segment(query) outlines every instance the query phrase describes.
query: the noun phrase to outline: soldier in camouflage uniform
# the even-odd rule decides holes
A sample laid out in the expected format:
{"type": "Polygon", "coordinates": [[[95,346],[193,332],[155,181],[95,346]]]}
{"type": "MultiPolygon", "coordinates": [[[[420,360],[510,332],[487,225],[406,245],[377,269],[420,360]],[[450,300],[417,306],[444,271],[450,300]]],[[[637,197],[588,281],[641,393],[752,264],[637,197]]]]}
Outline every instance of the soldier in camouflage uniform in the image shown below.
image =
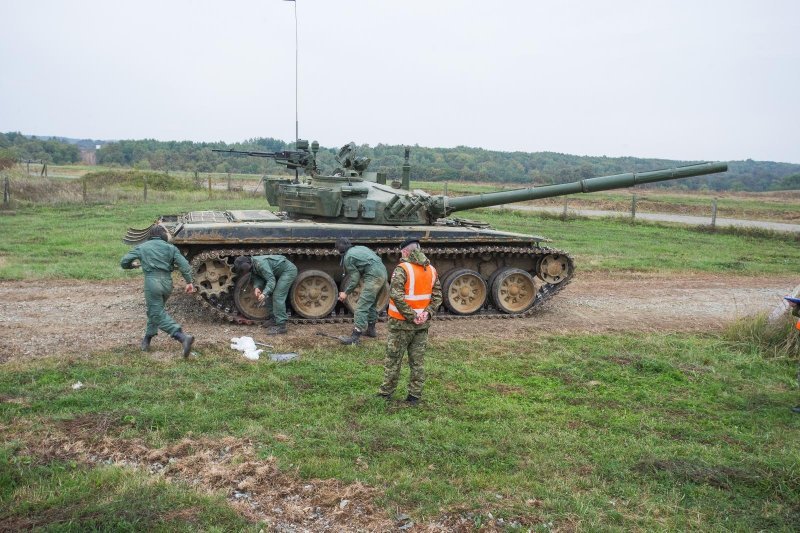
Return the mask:
{"type": "Polygon", "coordinates": [[[347,238],[339,237],[336,242],[336,248],[342,255],[342,265],[345,271],[350,277],[348,285],[339,294],[339,301],[345,301],[348,295],[354,291],[363,276],[363,284],[356,307],[354,315],[355,326],[351,335],[340,340],[344,344],[357,344],[362,334],[371,337],[377,337],[376,324],[378,316],[377,309],[377,299],[380,292],[385,286],[387,278],[386,268],[378,255],[370,249],[363,246],[353,246],[347,238]]]}
{"type": "Polygon", "coordinates": [[[442,302],[442,291],[437,272],[420,248],[419,242],[411,238],[401,244],[401,264],[395,268],[391,280],[387,347],[384,372],[384,380],[377,395],[388,400],[397,388],[403,356],[406,351],[411,372],[406,400],[410,405],[416,405],[420,400],[424,383],[424,355],[427,343],[430,321],[442,302]]]}
{"type": "MultiPolygon", "coordinates": [[[[792,315],[796,317],[800,317],[800,306],[796,303],[789,301],[792,311],[792,315]]],[[[800,414],[800,404],[791,408],[792,413],[800,414]]],[[[796,377],[799,385],[800,383],[800,362],[798,362],[797,369],[797,373],[796,377]]],[[[796,329],[800,331],[800,319],[796,324],[796,329]]]]}
{"type": "Polygon", "coordinates": [[[121,268],[126,269],[141,267],[145,274],[144,287],[145,300],[148,318],[145,335],[141,343],[141,351],[149,351],[151,341],[157,334],[160,328],[182,344],[184,358],[188,357],[195,337],[183,333],[181,327],[165,310],[165,305],[173,289],[172,271],[176,264],[187,284],[185,288],[186,293],[194,292],[190,265],[177,248],[168,242],[167,231],[163,226],[157,225],[150,229],[149,240],[128,252],[121,260],[121,268]]]}
{"type": "Polygon", "coordinates": [[[288,333],[286,323],[288,319],[286,308],[286,301],[291,287],[298,274],[297,267],[285,257],[281,255],[250,256],[240,256],[235,259],[233,271],[238,274],[251,273],[251,281],[254,288],[254,293],[259,302],[264,302],[271,294],[272,298],[272,318],[274,325],[267,333],[271,335],[288,333]]]}

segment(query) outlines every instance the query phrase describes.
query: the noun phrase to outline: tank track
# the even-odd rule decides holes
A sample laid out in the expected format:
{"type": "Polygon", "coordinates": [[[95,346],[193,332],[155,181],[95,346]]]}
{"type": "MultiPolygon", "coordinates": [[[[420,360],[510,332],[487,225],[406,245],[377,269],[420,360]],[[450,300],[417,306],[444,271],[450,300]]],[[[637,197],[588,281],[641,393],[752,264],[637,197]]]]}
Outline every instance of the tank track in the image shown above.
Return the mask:
{"type": "MultiPolygon", "coordinates": [[[[571,256],[567,253],[557,249],[507,246],[480,246],[457,248],[425,248],[425,254],[435,265],[437,257],[479,255],[487,254],[496,255],[538,255],[559,254],[567,257],[573,267],[570,276],[556,285],[545,283],[539,288],[534,303],[530,309],[522,313],[509,314],[490,307],[471,315],[459,315],[451,313],[443,305],[433,320],[464,320],[513,319],[529,317],[540,307],[567,286],[574,275],[574,266],[571,256]]],[[[228,249],[211,250],[200,253],[191,260],[192,269],[196,272],[200,264],[208,260],[243,255],[284,255],[288,257],[304,256],[309,257],[339,256],[337,251],[325,248],[291,248],[228,249]]],[[[248,319],[238,314],[234,306],[232,291],[221,298],[207,298],[195,292],[195,298],[214,315],[225,322],[248,325],[260,325],[264,322],[248,319]]],[[[323,318],[309,319],[291,315],[288,323],[295,324],[353,323],[353,314],[336,314],[335,310],[331,315],[323,318]]],[[[374,251],[383,258],[392,255],[397,255],[397,248],[379,247],[374,251]]],[[[378,319],[385,322],[385,314],[378,319]]]]}

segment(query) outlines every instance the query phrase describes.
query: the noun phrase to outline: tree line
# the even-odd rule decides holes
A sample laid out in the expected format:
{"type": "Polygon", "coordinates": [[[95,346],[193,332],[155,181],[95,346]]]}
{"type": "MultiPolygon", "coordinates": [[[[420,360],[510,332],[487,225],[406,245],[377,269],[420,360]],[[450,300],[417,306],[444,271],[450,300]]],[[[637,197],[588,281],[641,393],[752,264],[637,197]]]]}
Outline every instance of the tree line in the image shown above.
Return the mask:
{"type": "MultiPolygon", "coordinates": [[[[454,181],[493,182],[526,186],[564,183],[597,176],[659,169],[695,162],[647,158],[591,156],[578,156],[553,152],[502,152],[462,146],[451,148],[433,148],[412,146],[410,159],[413,179],[424,181],[454,181]]],[[[175,170],[206,172],[268,174],[284,174],[289,172],[269,159],[213,153],[212,149],[228,149],[271,152],[292,149],[294,144],[273,138],[253,138],[240,143],[142,140],[125,140],[105,143],[95,154],[100,165],[162,171],[175,170]]],[[[677,183],[671,182],[662,185],[692,190],[708,189],[715,190],[756,191],[800,189],[800,164],[747,160],[730,162],[728,173],[686,179],[677,183]]],[[[27,138],[18,133],[0,134],[0,150],[10,148],[22,159],[29,157],[59,164],[75,162],[80,159],[77,146],[56,139],[42,140],[27,138]]],[[[358,147],[358,154],[372,159],[371,170],[387,173],[390,178],[399,177],[404,158],[404,146],[379,144],[375,146],[363,145],[358,147]]],[[[336,168],[335,156],[339,148],[319,148],[318,165],[323,172],[336,168]]]]}
{"type": "Polygon", "coordinates": [[[7,167],[18,161],[32,160],[45,162],[49,164],[71,164],[81,161],[79,146],[55,139],[40,139],[23,135],[17,132],[0,133],[0,168],[7,167]]]}

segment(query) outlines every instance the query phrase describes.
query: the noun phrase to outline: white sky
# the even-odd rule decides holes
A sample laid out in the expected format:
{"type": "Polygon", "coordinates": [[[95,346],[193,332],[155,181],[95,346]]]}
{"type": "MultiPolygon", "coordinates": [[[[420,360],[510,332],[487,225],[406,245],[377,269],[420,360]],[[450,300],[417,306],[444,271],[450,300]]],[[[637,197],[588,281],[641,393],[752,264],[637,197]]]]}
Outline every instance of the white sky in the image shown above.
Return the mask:
{"type": "MultiPolygon", "coordinates": [[[[352,140],[360,144],[416,144],[433,147],[469,146],[508,151],[554,151],[582,155],[658,157],[688,160],[769,160],[800,163],[800,2],[793,0],[608,0],[602,1],[298,0],[300,136],[334,148],[352,140]]],[[[254,137],[295,138],[294,3],[277,0],[181,1],[0,0],[0,131],[83,138],[236,141],[254,137]]]]}

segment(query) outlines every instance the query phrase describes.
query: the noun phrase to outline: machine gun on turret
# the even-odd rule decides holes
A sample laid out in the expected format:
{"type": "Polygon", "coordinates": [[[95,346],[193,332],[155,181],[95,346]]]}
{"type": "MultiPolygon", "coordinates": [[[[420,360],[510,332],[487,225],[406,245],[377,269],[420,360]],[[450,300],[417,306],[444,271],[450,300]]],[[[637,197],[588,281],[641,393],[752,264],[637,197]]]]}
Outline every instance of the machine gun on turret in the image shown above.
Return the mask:
{"type": "Polygon", "coordinates": [[[309,144],[307,140],[298,140],[296,143],[296,150],[290,150],[271,152],[234,150],[212,149],[213,152],[242,155],[267,158],[273,159],[277,164],[282,165],[291,170],[303,169],[306,174],[313,177],[318,173],[316,162],[316,155],[319,149],[319,145],[317,141],[312,142],[309,151],[309,144]]]}

